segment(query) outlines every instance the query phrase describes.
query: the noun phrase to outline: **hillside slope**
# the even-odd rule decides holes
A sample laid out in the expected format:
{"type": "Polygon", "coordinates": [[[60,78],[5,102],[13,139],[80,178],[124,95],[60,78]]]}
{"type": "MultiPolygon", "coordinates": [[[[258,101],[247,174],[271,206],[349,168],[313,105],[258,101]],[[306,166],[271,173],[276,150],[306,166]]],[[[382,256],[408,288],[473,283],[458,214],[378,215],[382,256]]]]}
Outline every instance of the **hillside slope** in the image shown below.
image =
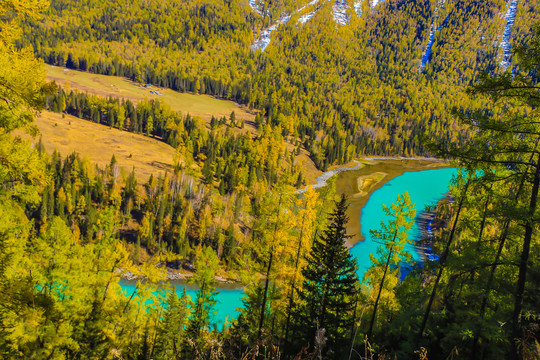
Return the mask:
{"type": "MultiPolygon", "coordinates": [[[[174,164],[175,149],[159,140],[145,136],[131,133],[77,118],[73,116],[44,111],[35,121],[40,133],[42,143],[49,155],[56,149],[64,158],[75,152],[88,159],[102,168],[110,164],[111,157],[114,155],[118,164],[128,175],[134,168],[137,178],[142,182],[146,182],[151,175],[157,176],[166,172],[172,173],[174,164]]],[[[40,141],[37,137],[34,142],[40,141]]]]}
{"type": "Polygon", "coordinates": [[[124,76],[141,83],[150,83],[180,91],[216,95],[265,111],[265,121],[301,143],[311,154],[316,165],[323,170],[333,164],[344,163],[361,154],[394,155],[429,155],[421,139],[438,140],[448,143],[462,142],[469,136],[451,115],[453,108],[475,109],[484,108],[488,102],[480,98],[471,100],[464,94],[465,87],[474,82],[483,70],[493,73],[504,71],[501,61],[513,64],[508,52],[510,44],[528,42],[532,25],[540,19],[538,0],[524,1],[403,0],[343,2],[327,1],[251,1],[228,2],[216,0],[170,2],[127,3],[123,0],[88,1],[83,4],[73,0],[54,0],[43,22],[25,22],[25,39],[47,63],[102,74],[124,76]],[[513,26],[508,26],[507,11],[515,8],[513,26]],[[347,20],[342,24],[336,22],[336,7],[347,20]]]}

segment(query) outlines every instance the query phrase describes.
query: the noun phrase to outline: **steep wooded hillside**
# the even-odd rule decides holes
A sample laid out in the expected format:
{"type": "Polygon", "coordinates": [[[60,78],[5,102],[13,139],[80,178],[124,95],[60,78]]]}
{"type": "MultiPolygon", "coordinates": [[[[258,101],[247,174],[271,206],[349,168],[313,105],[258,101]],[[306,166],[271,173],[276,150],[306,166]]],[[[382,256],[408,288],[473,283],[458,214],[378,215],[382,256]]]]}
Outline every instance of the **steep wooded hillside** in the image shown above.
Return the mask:
{"type": "Polygon", "coordinates": [[[33,45],[37,54],[48,63],[102,74],[117,75],[182,91],[211,94],[234,100],[265,111],[266,121],[274,127],[279,126],[284,135],[301,142],[321,169],[335,163],[344,163],[357,154],[427,154],[420,138],[443,139],[449,143],[462,141],[468,134],[456,124],[451,114],[452,107],[479,108],[486,105],[479,100],[469,100],[461,89],[473,82],[482,71],[499,72],[504,51],[514,42],[523,43],[529,38],[531,24],[540,16],[534,11],[537,0],[527,2],[440,0],[395,0],[379,2],[338,3],[347,22],[336,22],[336,3],[320,1],[307,4],[296,2],[255,2],[211,0],[172,2],[126,2],[122,0],[93,1],[54,0],[44,22],[25,22],[25,42],[33,45]],[[270,26],[273,31],[267,32],[269,44],[263,51],[251,47],[270,26]],[[506,15],[510,5],[514,6],[515,23],[508,28],[506,15]],[[505,39],[507,48],[500,47],[505,39]]]}

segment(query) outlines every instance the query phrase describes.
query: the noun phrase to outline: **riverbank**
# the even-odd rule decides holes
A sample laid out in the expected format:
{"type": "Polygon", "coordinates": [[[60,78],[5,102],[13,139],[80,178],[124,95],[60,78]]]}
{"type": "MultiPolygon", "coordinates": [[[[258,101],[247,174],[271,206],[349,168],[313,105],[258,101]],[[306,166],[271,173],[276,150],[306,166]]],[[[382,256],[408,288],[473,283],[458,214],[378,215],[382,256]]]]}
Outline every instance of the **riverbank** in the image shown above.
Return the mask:
{"type": "Polygon", "coordinates": [[[420,214],[417,218],[417,222],[420,229],[421,236],[419,241],[416,243],[416,247],[421,250],[423,257],[431,261],[435,261],[439,259],[438,253],[433,252],[433,248],[436,237],[443,229],[447,225],[442,214],[447,213],[448,211],[448,207],[452,205],[453,199],[448,193],[444,198],[440,199],[436,204],[420,214]]]}
{"type": "MultiPolygon", "coordinates": [[[[180,286],[188,286],[193,285],[193,281],[191,279],[195,276],[195,272],[191,272],[183,270],[177,270],[169,267],[165,267],[167,273],[163,281],[180,286]]],[[[225,276],[222,272],[214,277],[218,287],[229,287],[232,289],[237,288],[241,288],[240,282],[232,277],[225,276]]],[[[118,271],[121,275],[122,281],[135,284],[138,280],[146,281],[146,278],[132,272],[119,269],[118,271]]]]}
{"type": "MultiPolygon", "coordinates": [[[[175,287],[178,289],[183,289],[184,287],[188,290],[199,290],[198,286],[193,282],[186,279],[171,279],[167,279],[162,281],[158,281],[156,284],[163,288],[169,287],[175,287]]],[[[216,282],[215,286],[218,291],[225,290],[243,290],[244,286],[240,282],[226,281],[221,282],[216,277],[216,282]]],[[[132,279],[122,277],[119,283],[123,286],[127,285],[132,286],[136,286],[139,281],[144,283],[147,279],[132,278],[132,279]]]]}
{"type": "Polygon", "coordinates": [[[361,231],[360,218],[362,209],[366,204],[371,194],[383,186],[394,178],[408,172],[413,172],[441,168],[448,168],[452,166],[449,163],[439,159],[425,158],[381,158],[367,157],[357,161],[362,165],[360,168],[350,171],[340,171],[334,183],[336,193],[341,194],[343,193],[347,195],[349,200],[349,207],[347,213],[349,217],[349,222],[347,225],[347,233],[354,237],[348,239],[346,245],[350,248],[360,241],[364,240],[361,231]]]}
{"type": "Polygon", "coordinates": [[[350,163],[340,167],[334,167],[315,178],[315,183],[309,184],[302,189],[295,191],[296,194],[301,194],[307,191],[308,187],[315,189],[321,188],[328,185],[328,181],[334,176],[342,172],[349,171],[353,171],[361,169],[364,165],[359,160],[354,160],[350,163]]]}
{"type": "Polygon", "coordinates": [[[294,192],[298,194],[304,193],[307,189],[309,187],[316,189],[327,186],[330,179],[342,172],[349,171],[359,170],[365,165],[372,165],[382,161],[387,162],[393,161],[400,162],[406,161],[409,162],[420,162],[424,163],[426,162],[433,163],[433,166],[440,166],[436,164],[447,164],[449,163],[445,160],[434,158],[418,157],[414,158],[398,157],[366,157],[353,160],[343,165],[335,165],[330,167],[328,171],[324,172],[319,171],[319,175],[313,179],[315,180],[309,182],[305,187],[294,192]]]}

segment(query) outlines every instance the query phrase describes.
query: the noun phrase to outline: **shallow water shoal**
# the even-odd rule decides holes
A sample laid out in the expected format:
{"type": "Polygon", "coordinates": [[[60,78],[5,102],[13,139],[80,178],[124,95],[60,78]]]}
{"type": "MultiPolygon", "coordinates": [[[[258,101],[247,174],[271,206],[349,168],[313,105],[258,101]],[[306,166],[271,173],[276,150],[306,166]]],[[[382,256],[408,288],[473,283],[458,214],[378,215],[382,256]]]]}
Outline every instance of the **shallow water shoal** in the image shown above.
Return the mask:
{"type": "MultiPolygon", "coordinates": [[[[351,253],[357,260],[359,267],[359,274],[362,275],[371,264],[369,253],[375,254],[378,244],[371,236],[370,231],[379,229],[381,221],[388,218],[383,211],[382,206],[384,204],[388,206],[396,201],[399,194],[408,191],[411,200],[415,205],[418,217],[427,205],[435,205],[448,192],[450,180],[457,174],[457,170],[453,168],[440,169],[426,170],[415,172],[407,172],[389,181],[371,195],[365,206],[363,207],[360,218],[362,236],[366,239],[358,243],[351,248],[351,253]]],[[[418,240],[421,233],[416,221],[409,233],[409,237],[413,240],[418,240]]],[[[412,245],[408,249],[412,254],[414,259],[418,262],[421,258],[420,255],[412,245]]]]}

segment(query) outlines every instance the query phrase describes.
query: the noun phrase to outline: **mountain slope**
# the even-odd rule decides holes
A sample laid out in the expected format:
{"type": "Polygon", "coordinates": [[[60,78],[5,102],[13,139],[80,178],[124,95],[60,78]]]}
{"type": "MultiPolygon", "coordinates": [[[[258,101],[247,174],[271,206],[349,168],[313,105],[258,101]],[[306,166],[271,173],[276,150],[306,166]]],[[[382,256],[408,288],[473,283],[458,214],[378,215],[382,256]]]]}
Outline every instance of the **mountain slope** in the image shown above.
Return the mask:
{"type": "Polygon", "coordinates": [[[267,124],[281,128],[282,134],[310,151],[312,158],[322,170],[332,164],[345,162],[362,153],[402,155],[429,154],[422,142],[423,137],[451,142],[462,141],[469,135],[455,123],[451,113],[453,107],[482,108],[486,103],[481,99],[470,101],[462,91],[485,69],[491,73],[505,70],[500,66],[501,40],[506,44],[528,41],[532,24],[539,20],[538,0],[517,3],[515,24],[508,35],[505,17],[509,4],[502,0],[477,1],[453,0],[406,0],[370,1],[258,2],[209,0],[172,2],[153,2],[124,4],[124,0],[88,1],[81,6],[74,0],[53,0],[46,22],[25,23],[26,39],[31,39],[37,54],[49,63],[105,74],[113,74],[178,90],[210,94],[230,99],[265,111],[267,124]],[[341,15],[341,24],[336,22],[336,5],[341,15]]]}

